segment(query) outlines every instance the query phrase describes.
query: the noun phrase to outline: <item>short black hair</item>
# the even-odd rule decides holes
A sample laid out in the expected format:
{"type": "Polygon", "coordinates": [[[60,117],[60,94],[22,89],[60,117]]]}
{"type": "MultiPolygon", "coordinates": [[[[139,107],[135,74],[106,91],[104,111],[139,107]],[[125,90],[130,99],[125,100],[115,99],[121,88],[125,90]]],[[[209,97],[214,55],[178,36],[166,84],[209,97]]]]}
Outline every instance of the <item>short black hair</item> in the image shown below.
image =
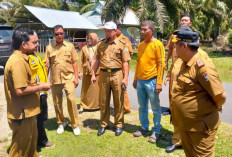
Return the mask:
{"type": "Polygon", "coordinates": [[[188,47],[193,51],[197,51],[199,47],[200,44],[187,43],[188,47]]]}
{"type": "Polygon", "coordinates": [[[181,14],[180,19],[180,20],[184,17],[189,17],[191,22],[192,22],[193,19],[191,15],[187,14],[181,14]]]}
{"type": "Polygon", "coordinates": [[[22,28],[15,30],[12,37],[12,45],[15,50],[19,50],[19,49],[23,42],[28,42],[30,40],[29,36],[32,35],[34,35],[34,32],[32,30],[25,28],[22,28]]]}
{"type": "Polygon", "coordinates": [[[117,29],[122,28],[122,24],[119,22],[117,22],[116,25],[117,25],[117,29]]]}
{"type": "Polygon", "coordinates": [[[63,26],[61,25],[55,25],[53,28],[53,33],[54,33],[56,29],[62,28],[64,30],[63,26]]]}
{"type": "Polygon", "coordinates": [[[142,22],[142,26],[147,26],[152,30],[154,31],[155,29],[155,23],[154,22],[150,20],[147,20],[142,22]]]}

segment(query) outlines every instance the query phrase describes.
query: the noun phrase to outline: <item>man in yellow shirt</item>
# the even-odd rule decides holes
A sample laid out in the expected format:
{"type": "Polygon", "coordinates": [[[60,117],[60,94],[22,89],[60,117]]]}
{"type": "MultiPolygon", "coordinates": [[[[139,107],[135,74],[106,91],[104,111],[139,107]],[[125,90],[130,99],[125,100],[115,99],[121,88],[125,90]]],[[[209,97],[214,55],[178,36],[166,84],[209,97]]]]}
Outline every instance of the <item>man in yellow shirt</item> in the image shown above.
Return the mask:
{"type": "Polygon", "coordinates": [[[141,28],[141,36],[143,37],[144,41],[139,44],[138,49],[136,69],[134,78],[133,87],[137,89],[137,93],[139,105],[140,105],[139,110],[139,117],[142,127],[138,130],[133,133],[134,137],[138,137],[148,133],[149,129],[148,110],[148,100],[150,100],[152,112],[153,112],[153,118],[154,126],[152,129],[152,134],[147,141],[154,143],[159,139],[160,135],[160,130],[162,127],[160,123],[161,119],[161,109],[160,105],[159,94],[162,90],[162,86],[164,67],[164,62],[165,52],[163,44],[157,39],[153,37],[154,30],[155,26],[153,21],[143,21],[141,28]]]}
{"type": "MultiPolygon", "coordinates": [[[[37,146],[42,147],[47,147],[45,148],[53,147],[54,145],[54,143],[48,141],[47,135],[45,129],[45,122],[48,118],[48,114],[47,95],[47,91],[41,91],[40,94],[40,107],[41,113],[36,116],[37,122],[38,138],[37,142],[37,146]]],[[[45,64],[45,60],[42,61],[40,57],[35,54],[35,52],[33,52],[27,56],[29,56],[29,64],[31,69],[32,75],[33,78],[39,83],[43,82],[44,83],[48,83],[47,73],[45,64]]],[[[38,42],[38,37],[35,33],[35,37],[38,42]]]]}

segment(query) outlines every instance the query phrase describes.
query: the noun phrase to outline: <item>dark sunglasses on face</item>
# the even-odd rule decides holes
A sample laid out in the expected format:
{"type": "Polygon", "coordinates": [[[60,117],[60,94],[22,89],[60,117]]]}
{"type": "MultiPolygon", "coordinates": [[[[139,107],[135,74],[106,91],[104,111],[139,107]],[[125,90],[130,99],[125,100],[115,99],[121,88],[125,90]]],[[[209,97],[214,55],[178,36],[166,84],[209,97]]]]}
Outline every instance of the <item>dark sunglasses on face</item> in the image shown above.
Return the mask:
{"type": "Polygon", "coordinates": [[[61,32],[59,33],[54,33],[55,36],[62,35],[65,33],[61,32]]]}

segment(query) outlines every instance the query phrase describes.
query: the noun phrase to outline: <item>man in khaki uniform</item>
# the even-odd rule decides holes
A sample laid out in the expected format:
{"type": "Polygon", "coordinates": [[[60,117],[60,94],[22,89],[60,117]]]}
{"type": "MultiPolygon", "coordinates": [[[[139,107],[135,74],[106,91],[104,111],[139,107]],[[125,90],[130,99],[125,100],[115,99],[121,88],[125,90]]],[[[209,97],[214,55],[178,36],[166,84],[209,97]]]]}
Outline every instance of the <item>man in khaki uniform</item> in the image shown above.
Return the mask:
{"type": "MultiPolygon", "coordinates": [[[[175,44],[172,41],[172,39],[176,38],[176,35],[174,34],[172,34],[168,42],[168,46],[167,44],[168,50],[168,54],[165,60],[165,68],[167,71],[168,67],[168,61],[171,55],[172,59],[172,63],[171,68],[178,58],[177,56],[175,44]]],[[[166,152],[170,153],[176,150],[176,149],[181,148],[181,141],[179,133],[179,131],[178,127],[174,125],[174,130],[172,138],[172,144],[166,147],[166,152]]],[[[182,14],[180,20],[180,26],[186,25],[187,26],[191,26],[192,24],[192,17],[190,15],[186,14],[182,14]]],[[[170,81],[169,86],[169,101],[170,103],[171,101],[171,91],[172,81],[170,81]]],[[[165,87],[168,80],[169,82],[170,76],[171,75],[167,75],[164,82],[165,85],[165,87]]],[[[170,104],[170,111],[172,111],[173,105],[172,107],[171,103],[170,104]]],[[[168,74],[170,74],[171,69],[170,67],[168,74]]],[[[173,32],[177,32],[177,30],[173,32]]]]}
{"type": "Polygon", "coordinates": [[[172,109],[172,118],[173,124],[179,128],[183,148],[187,157],[195,157],[214,156],[214,146],[217,130],[220,124],[220,120],[218,111],[221,110],[221,105],[225,103],[226,96],[225,92],[214,65],[212,61],[208,57],[206,53],[198,52],[199,44],[198,40],[200,35],[196,32],[194,32],[187,26],[181,26],[178,31],[176,39],[171,40],[176,43],[176,51],[179,58],[174,65],[171,74],[171,78],[173,78],[171,103],[174,107],[172,109]]]}
{"type": "Polygon", "coordinates": [[[11,157],[35,157],[39,156],[36,150],[38,133],[37,132],[36,120],[35,116],[40,113],[40,108],[39,91],[46,91],[50,88],[50,84],[44,83],[36,84],[36,81],[32,78],[31,70],[29,64],[29,59],[28,54],[34,52],[38,46],[38,39],[34,33],[34,32],[27,29],[22,29],[14,30],[13,37],[13,43],[14,53],[12,54],[7,62],[4,73],[4,81],[5,93],[7,104],[7,114],[8,122],[10,127],[13,132],[9,155],[11,157]]]}
{"type": "MultiPolygon", "coordinates": [[[[128,47],[128,49],[131,57],[133,54],[133,50],[131,42],[127,37],[122,34],[122,29],[121,31],[122,25],[121,23],[117,23],[117,30],[116,35],[118,38],[118,39],[123,41],[127,43],[126,44],[128,47]]],[[[126,89],[124,92],[124,113],[130,113],[131,111],[129,99],[128,94],[126,89]]]]}
{"type": "Polygon", "coordinates": [[[75,99],[75,89],[78,85],[78,74],[77,59],[77,55],[73,44],[68,42],[64,41],[64,34],[65,36],[64,30],[62,25],[56,25],[53,29],[54,33],[53,35],[56,40],[55,42],[47,46],[46,51],[46,62],[47,69],[51,71],[50,76],[50,81],[52,85],[51,89],[52,91],[53,100],[57,118],[57,122],[59,126],[57,130],[58,135],[64,133],[64,129],[67,125],[64,118],[62,104],[63,98],[63,94],[62,90],[64,89],[67,97],[67,105],[69,114],[71,121],[71,127],[72,125],[74,135],[79,135],[80,131],[78,122],[78,118],[77,107],[75,99]]]}
{"type": "Polygon", "coordinates": [[[100,86],[100,110],[101,114],[100,119],[101,126],[98,131],[98,136],[104,134],[105,130],[109,125],[110,113],[110,103],[111,91],[113,92],[114,106],[114,116],[115,120],[114,124],[115,128],[115,135],[118,136],[124,131],[122,129],[124,121],[123,100],[124,94],[123,90],[127,87],[128,81],[128,63],[130,59],[128,48],[125,42],[117,38],[116,33],[117,25],[113,22],[108,22],[104,24],[106,39],[101,42],[98,48],[96,56],[96,60],[93,67],[93,74],[91,80],[93,84],[96,80],[95,73],[100,65],[99,88],[100,86]]]}

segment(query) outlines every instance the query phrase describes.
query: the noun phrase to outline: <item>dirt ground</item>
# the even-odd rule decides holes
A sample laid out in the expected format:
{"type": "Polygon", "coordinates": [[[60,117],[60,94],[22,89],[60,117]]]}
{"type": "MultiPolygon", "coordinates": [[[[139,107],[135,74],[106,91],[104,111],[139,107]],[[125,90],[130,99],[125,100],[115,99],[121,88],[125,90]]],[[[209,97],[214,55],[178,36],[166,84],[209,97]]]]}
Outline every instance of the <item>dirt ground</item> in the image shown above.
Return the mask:
{"type": "Polygon", "coordinates": [[[0,157],[4,157],[7,156],[6,149],[6,147],[10,144],[11,138],[11,131],[8,124],[7,119],[6,101],[5,98],[4,87],[3,83],[0,82],[0,127],[1,125],[0,130],[0,157]]]}

